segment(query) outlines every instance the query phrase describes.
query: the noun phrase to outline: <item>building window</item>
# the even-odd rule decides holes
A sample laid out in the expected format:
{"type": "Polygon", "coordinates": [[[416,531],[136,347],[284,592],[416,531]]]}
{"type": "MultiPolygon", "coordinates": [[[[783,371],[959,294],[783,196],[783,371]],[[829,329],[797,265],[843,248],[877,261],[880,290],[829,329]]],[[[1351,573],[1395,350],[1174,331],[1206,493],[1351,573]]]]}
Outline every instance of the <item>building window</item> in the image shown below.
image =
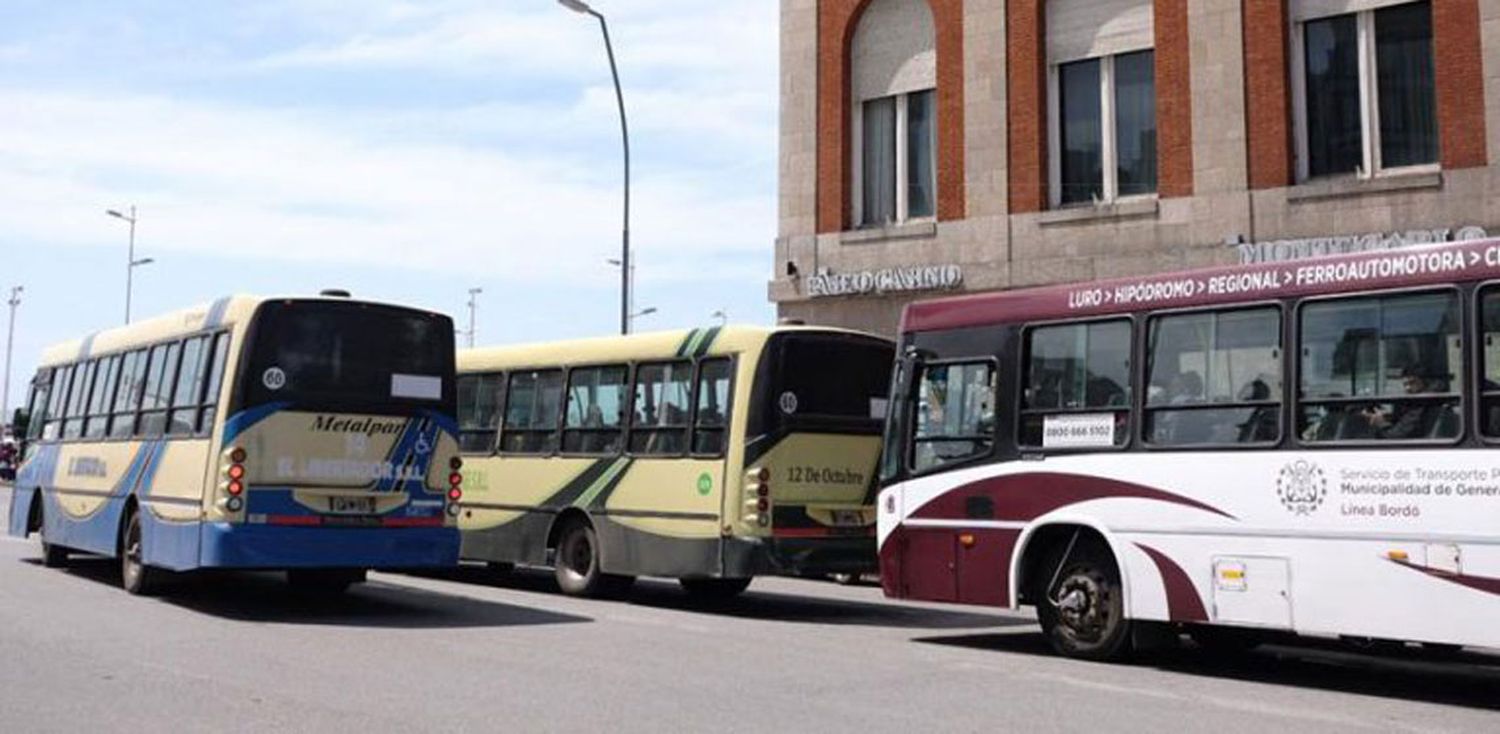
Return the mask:
{"type": "Polygon", "coordinates": [[[1157,187],[1157,170],[1154,51],[1146,50],[1060,64],[1056,67],[1053,124],[1053,205],[1061,206],[1113,201],[1120,198],[1155,194],[1157,187]]]}
{"type": "Polygon", "coordinates": [[[1431,4],[1427,0],[1354,13],[1306,20],[1295,35],[1302,49],[1295,57],[1302,67],[1293,76],[1301,82],[1297,89],[1301,123],[1298,127],[1299,177],[1303,179],[1342,174],[1371,175],[1390,169],[1435,164],[1439,158],[1432,37],[1431,4]]]}
{"type": "Polygon", "coordinates": [[[867,100],[861,105],[860,146],[860,214],[858,220],[863,226],[874,226],[932,217],[935,209],[935,179],[934,152],[935,92],[931,89],[867,100]]]}

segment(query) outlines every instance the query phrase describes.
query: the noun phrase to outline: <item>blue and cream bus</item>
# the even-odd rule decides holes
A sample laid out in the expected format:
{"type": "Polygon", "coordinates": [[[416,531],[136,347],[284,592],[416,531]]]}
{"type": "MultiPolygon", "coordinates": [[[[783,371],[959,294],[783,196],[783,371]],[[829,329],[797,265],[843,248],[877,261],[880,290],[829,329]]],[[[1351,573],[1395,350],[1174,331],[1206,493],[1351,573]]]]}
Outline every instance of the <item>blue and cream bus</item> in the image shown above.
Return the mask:
{"type": "Polygon", "coordinates": [[[436,313],[356,300],[332,292],[319,298],[232,297],[48,348],[32,383],[26,415],[27,445],[10,506],[9,533],[20,537],[39,532],[45,566],[62,566],[75,551],[120,558],[123,586],[132,593],[149,593],[165,572],[204,568],[285,569],[294,586],[337,591],[363,579],[366,569],[452,566],[458,561],[457,502],[462,495],[455,415],[454,329],[450,318],[436,313]]]}

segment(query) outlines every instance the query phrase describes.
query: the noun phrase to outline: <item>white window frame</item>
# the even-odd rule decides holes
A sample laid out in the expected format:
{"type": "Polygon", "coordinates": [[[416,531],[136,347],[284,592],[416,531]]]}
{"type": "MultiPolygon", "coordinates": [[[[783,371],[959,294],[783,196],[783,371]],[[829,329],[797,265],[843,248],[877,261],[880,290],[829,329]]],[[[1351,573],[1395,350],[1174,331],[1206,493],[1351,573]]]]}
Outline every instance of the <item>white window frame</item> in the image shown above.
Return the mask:
{"type": "MultiPolygon", "coordinates": [[[[1346,15],[1354,15],[1356,19],[1357,51],[1359,71],[1360,105],[1362,141],[1362,162],[1354,177],[1363,180],[1393,176],[1427,174],[1441,171],[1441,159],[1432,163],[1386,168],[1382,161],[1379,116],[1379,94],[1375,37],[1375,14],[1377,10],[1410,3],[1397,2],[1352,11],[1344,10],[1294,17],[1290,34],[1291,73],[1293,104],[1296,179],[1299,183],[1315,179],[1310,175],[1305,50],[1305,23],[1346,15]]],[[[1321,179],[1348,177],[1349,174],[1328,174],[1316,178],[1321,179]]]]}
{"type": "Polygon", "coordinates": [[[856,229],[875,228],[892,224],[936,222],[938,169],[940,164],[937,157],[938,117],[937,93],[935,87],[859,100],[853,105],[851,131],[852,182],[851,187],[852,221],[856,229]],[[865,103],[889,97],[894,97],[896,112],[895,143],[896,219],[890,223],[865,221],[863,209],[863,114],[865,103]],[[933,134],[928,142],[933,163],[933,175],[932,188],[934,192],[933,215],[914,218],[909,217],[908,177],[909,173],[908,129],[908,101],[911,94],[933,92],[933,134]]]}
{"type": "MultiPolygon", "coordinates": [[[[1093,203],[1094,206],[1124,202],[1156,200],[1159,196],[1157,192],[1120,196],[1118,180],[1117,137],[1115,107],[1115,60],[1117,56],[1146,51],[1155,51],[1153,46],[1122,50],[1108,55],[1069,59],[1052,63],[1048,68],[1049,201],[1052,209],[1063,207],[1061,184],[1061,135],[1060,70],[1062,66],[1077,62],[1095,60],[1100,62],[1102,186],[1102,197],[1093,203]]],[[[1066,204],[1070,208],[1090,205],[1082,202],[1066,204]]],[[[1157,82],[1153,78],[1153,91],[1157,82]]],[[[1158,189],[1160,183],[1158,168],[1158,189]]]]}

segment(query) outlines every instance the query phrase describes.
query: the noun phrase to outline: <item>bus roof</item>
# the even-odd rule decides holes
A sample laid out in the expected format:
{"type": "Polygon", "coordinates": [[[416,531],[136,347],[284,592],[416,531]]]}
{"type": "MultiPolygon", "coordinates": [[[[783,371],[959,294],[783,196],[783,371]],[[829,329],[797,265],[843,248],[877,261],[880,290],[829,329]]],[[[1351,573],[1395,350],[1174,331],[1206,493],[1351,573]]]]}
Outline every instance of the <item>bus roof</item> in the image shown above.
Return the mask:
{"type": "Polygon", "coordinates": [[[110,353],[203,331],[228,327],[242,322],[254,314],[256,307],[267,301],[284,299],[304,301],[350,302],[347,298],[315,296],[256,296],[239,294],[220,298],[210,303],[201,304],[93,333],[85,337],[52,345],[44,350],[39,366],[43,368],[85,359],[95,355],[110,353]]]}
{"type": "Polygon", "coordinates": [[[668,360],[676,358],[731,353],[762,344],[773,334],[794,332],[843,334],[879,339],[883,338],[867,333],[830,327],[810,326],[778,326],[730,325],[721,327],[710,327],[538,343],[459,350],[457,363],[459,372],[489,371],[519,367],[565,366],[575,364],[593,364],[617,361],[668,360]]]}
{"type": "Polygon", "coordinates": [[[908,304],[903,313],[901,333],[910,333],[1012,323],[1249,302],[1292,297],[1408,287],[1500,278],[1500,240],[1492,239],[1283,262],[1239,265],[935,299],[908,304]]]}

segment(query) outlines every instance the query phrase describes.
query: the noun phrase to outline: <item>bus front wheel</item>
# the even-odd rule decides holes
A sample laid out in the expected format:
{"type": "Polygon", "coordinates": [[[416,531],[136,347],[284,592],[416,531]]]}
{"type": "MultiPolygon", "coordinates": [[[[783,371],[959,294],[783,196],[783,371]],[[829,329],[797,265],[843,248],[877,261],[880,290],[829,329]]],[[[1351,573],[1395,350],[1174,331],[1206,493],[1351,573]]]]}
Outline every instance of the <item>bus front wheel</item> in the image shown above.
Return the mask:
{"type": "Polygon", "coordinates": [[[1123,596],[1119,573],[1111,554],[1095,542],[1081,542],[1051,563],[1045,565],[1036,599],[1038,617],[1044,633],[1053,649],[1066,657],[1098,661],[1117,660],[1128,655],[1130,638],[1129,622],[1124,617],[1123,596]]]}
{"type": "Polygon", "coordinates": [[[634,581],[633,577],[604,574],[600,567],[600,554],[597,534],[591,525],[580,520],[573,520],[560,533],[555,551],[555,576],[557,584],[564,593],[572,596],[591,597],[613,596],[624,593],[634,581]]]}
{"type": "Polygon", "coordinates": [[[737,596],[745,591],[751,583],[752,578],[680,578],[679,583],[690,596],[705,600],[726,600],[737,596]]]}
{"type": "Polygon", "coordinates": [[[122,585],[127,592],[134,595],[151,595],[159,588],[162,572],[147,565],[143,560],[141,524],[138,510],[132,509],[128,515],[120,552],[122,585]]]}

